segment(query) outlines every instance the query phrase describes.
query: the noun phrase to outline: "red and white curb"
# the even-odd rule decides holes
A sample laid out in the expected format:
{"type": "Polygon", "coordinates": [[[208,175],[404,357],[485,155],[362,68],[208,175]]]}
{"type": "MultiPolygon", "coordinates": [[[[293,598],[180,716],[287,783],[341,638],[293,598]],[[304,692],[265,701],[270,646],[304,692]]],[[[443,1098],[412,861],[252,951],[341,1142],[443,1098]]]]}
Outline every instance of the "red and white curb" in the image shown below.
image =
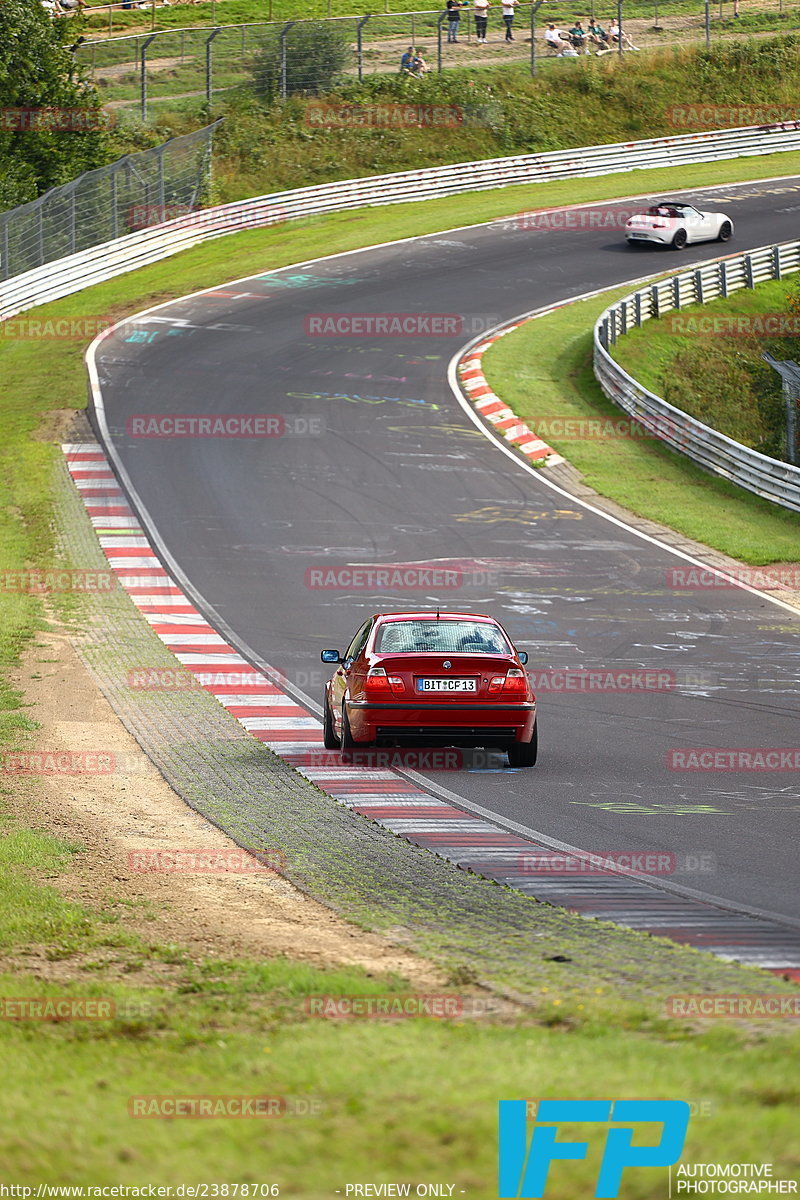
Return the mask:
{"type": "Polygon", "coordinates": [[[470,348],[458,364],[458,377],[462,389],[479,414],[487,421],[528,460],[539,465],[554,466],[566,460],[531,430],[489,387],[482,369],[482,356],[501,337],[519,328],[519,324],[511,324],[470,348]]]}
{"type": "MultiPolygon", "coordinates": [[[[208,623],[159,560],[97,442],[64,444],[65,459],[112,571],[137,608],[186,673],[196,676],[196,685],[208,691],[249,732],[335,800],[398,835],[462,867],[579,914],[670,938],[727,958],[783,973],[800,971],[800,933],[765,919],[725,911],[710,903],[659,890],[629,875],[570,871],[569,856],[505,830],[424,791],[396,770],[350,764],[340,752],[323,749],[321,721],[282,689],[280,671],[256,669],[208,623]]],[[[146,688],[150,671],[157,679],[163,668],[141,664],[142,678],[127,681],[132,689],[146,688]]]]}

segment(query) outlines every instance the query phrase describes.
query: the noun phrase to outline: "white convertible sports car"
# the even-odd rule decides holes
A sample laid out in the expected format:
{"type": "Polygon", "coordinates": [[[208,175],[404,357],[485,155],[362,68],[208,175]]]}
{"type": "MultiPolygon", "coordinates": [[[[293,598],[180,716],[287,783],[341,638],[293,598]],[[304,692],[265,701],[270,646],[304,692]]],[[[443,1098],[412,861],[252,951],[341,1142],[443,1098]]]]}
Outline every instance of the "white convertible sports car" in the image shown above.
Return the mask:
{"type": "Polygon", "coordinates": [[[690,243],[712,240],[728,241],[733,233],[733,222],[726,214],[715,212],[702,212],[686,202],[673,200],[663,200],[640,214],[634,214],[626,224],[626,237],[630,247],[650,243],[666,245],[679,251],[690,243]]]}

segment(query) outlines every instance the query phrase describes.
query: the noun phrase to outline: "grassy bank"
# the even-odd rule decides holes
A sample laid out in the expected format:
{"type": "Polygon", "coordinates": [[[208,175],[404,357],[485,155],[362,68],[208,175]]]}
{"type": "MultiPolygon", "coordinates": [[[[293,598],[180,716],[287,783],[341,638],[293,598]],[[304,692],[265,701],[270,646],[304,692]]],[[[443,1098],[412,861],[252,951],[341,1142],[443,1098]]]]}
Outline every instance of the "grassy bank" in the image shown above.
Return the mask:
{"type": "Polygon", "coordinates": [[[800,355],[800,315],[792,315],[789,306],[800,307],[800,283],[797,277],[766,283],[706,306],[693,306],[650,323],[652,328],[633,329],[630,337],[622,338],[614,349],[614,358],[649,389],[671,403],[740,442],[773,457],[784,458],[786,451],[786,414],[780,377],[760,357],[765,350],[777,359],[797,360],[800,355]],[[784,333],[770,337],[768,330],[784,317],[784,333]]]}
{"type": "MultiPolygon", "coordinates": [[[[222,200],[338,179],[491,157],[671,135],[731,124],[730,106],[784,105],[793,110],[800,87],[800,38],[788,37],[730,44],[711,50],[689,49],[626,57],[621,64],[614,55],[571,62],[549,60],[534,80],[523,63],[503,68],[456,70],[418,80],[381,75],[346,85],[325,98],[325,105],[366,107],[365,123],[319,119],[319,101],[296,97],[264,107],[245,93],[214,106],[212,116],[226,116],[215,143],[215,196],[222,200]],[[445,108],[453,117],[440,123],[424,115],[426,104],[445,108]],[[682,110],[693,104],[703,106],[691,128],[676,107],[677,96],[682,110]],[[402,106],[423,106],[418,125],[402,106]]],[[[197,103],[187,99],[196,114],[172,110],[167,100],[159,104],[152,128],[125,121],[115,135],[118,153],[158,143],[197,124],[197,103]]],[[[152,96],[186,88],[185,67],[177,61],[151,84],[152,96]]],[[[116,89],[129,97],[137,82],[122,74],[103,86],[104,99],[113,99],[116,89]]]]}
{"type": "MultiPolygon", "coordinates": [[[[783,510],[697,468],[688,459],[653,440],[631,436],[626,431],[634,427],[603,394],[592,373],[592,331],[594,322],[608,304],[631,291],[629,287],[563,309],[528,323],[495,343],[482,360],[489,385],[513,410],[577,468],[589,486],[641,516],[655,520],[744,562],[755,564],[800,560],[800,528],[795,514],[783,510]],[[599,435],[598,421],[605,422],[599,435]]],[[[651,353],[649,321],[624,364],[641,382],[647,382],[638,372],[641,359],[648,358],[652,383],[666,364],[657,347],[651,353]]],[[[662,335],[659,346],[676,340],[662,335]]]]}
{"type": "MultiPolygon", "coordinates": [[[[479,1200],[495,1197],[496,1115],[498,1098],[585,1096],[639,1096],[687,1099],[694,1108],[684,1158],[711,1162],[734,1151],[740,1160],[774,1161],[776,1174],[789,1173],[797,1151],[793,1115],[798,1093],[792,1066],[799,1036],[788,1029],[764,1034],[715,1023],[703,1029],[663,1017],[663,997],[632,1007],[622,993],[609,1001],[587,986],[583,1003],[562,1003],[558,988],[534,987],[530,1007],[492,1018],[461,1014],[450,1019],[324,1020],[308,1013],[318,996],[397,999],[410,993],[405,980],[349,968],[323,969],[281,958],[252,961],[197,958],[180,945],[147,942],[126,930],[119,903],[90,908],[67,902],[42,877],[82,871],[82,849],[7,825],[0,846],[0,951],[5,955],[34,942],[59,969],[58,982],[19,974],[0,974],[2,1005],[23,998],[93,998],[110,1015],[92,1020],[0,1021],[0,1055],[5,1067],[0,1103],[0,1148],[7,1176],[16,1182],[76,1184],[223,1182],[277,1185],[282,1195],[325,1198],[352,1181],[445,1181],[479,1200]],[[128,1113],[132,1096],[264,1096],[285,1100],[286,1113],[277,1119],[200,1120],[134,1119],[128,1113]],[[156,970],[160,982],[136,983],[156,970]]],[[[592,1193],[599,1148],[585,1162],[555,1169],[548,1194],[559,1200],[592,1193]]],[[[703,957],[674,947],[665,958],[664,988],[703,990],[703,957]]],[[[630,1171],[624,1194],[638,1200],[664,1194],[665,1171],[630,1171]]],[[[756,972],[731,968],[729,990],[764,990],[756,972]]],[[[455,983],[442,994],[470,1003],[455,983]]]]}

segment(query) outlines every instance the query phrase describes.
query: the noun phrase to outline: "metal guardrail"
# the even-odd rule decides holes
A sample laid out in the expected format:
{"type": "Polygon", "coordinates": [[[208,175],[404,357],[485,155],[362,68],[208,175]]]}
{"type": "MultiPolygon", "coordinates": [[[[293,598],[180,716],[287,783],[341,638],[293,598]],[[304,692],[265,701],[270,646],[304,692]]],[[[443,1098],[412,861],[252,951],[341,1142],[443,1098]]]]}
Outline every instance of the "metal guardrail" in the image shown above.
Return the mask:
{"type": "Polygon", "coordinates": [[[738,257],[729,257],[671,277],[632,293],[602,313],[594,328],[594,373],[606,396],[653,434],[709,471],[779,505],[800,512],[800,467],[773,459],[739,443],[694,418],[643,387],[612,358],[609,349],[633,327],[689,305],[704,304],[764,281],[780,279],[800,270],[800,240],[764,248],[738,257]]]}
{"type": "Polygon", "coordinates": [[[47,303],[220,236],[250,228],[328,212],[415,201],[544,180],[590,177],[645,168],[705,162],[800,149],[800,121],[786,124],[705,132],[682,136],[472,162],[311,186],[200,210],[153,227],[98,245],[0,283],[0,320],[7,319],[31,307],[47,303]]]}

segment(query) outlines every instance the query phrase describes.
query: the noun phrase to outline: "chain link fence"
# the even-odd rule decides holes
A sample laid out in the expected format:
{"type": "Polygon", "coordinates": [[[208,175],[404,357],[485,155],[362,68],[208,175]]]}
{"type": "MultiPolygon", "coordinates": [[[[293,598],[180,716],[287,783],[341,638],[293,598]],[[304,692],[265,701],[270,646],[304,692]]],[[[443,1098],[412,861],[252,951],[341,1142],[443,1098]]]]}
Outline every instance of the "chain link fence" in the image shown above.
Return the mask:
{"type": "MultiPolygon", "coordinates": [[[[264,42],[277,42],[283,54],[291,56],[293,42],[302,39],[308,20],[175,29],[86,42],[75,51],[78,62],[87,67],[107,109],[135,111],[144,121],[158,104],[198,105],[210,102],[213,95],[252,83],[257,57],[264,42]]],[[[326,29],[334,30],[349,47],[349,57],[342,69],[343,77],[361,80],[371,75],[398,73],[402,52],[414,45],[431,72],[456,67],[469,68],[527,61],[533,69],[554,57],[543,37],[548,21],[565,31],[573,27],[577,11],[565,0],[549,0],[532,4],[523,0],[514,14],[512,40],[508,40],[498,3],[490,8],[486,43],[477,41],[473,9],[464,7],[456,41],[449,38],[447,13],[442,9],[319,19],[326,29]]],[[[607,31],[621,14],[623,30],[636,47],[646,50],[660,47],[702,44],[757,32],[800,30],[800,0],[777,0],[778,12],[756,0],[590,0],[577,8],[585,13],[584,24],[595,18],[607,31]]],[[[309,88],[329,81],[309,79],[309,88]]]]}
{"type": "Polygon", "coordinates": [[[197,207],[207,191],[210,176],[212,140],[218,122],[171,140],[161,146],[123,158],[103,168],[87,172],[67,184],[52,189],[34,201],[0,214],[0,279],[5,280],[65,256],[180,215],[197,207]]]}

